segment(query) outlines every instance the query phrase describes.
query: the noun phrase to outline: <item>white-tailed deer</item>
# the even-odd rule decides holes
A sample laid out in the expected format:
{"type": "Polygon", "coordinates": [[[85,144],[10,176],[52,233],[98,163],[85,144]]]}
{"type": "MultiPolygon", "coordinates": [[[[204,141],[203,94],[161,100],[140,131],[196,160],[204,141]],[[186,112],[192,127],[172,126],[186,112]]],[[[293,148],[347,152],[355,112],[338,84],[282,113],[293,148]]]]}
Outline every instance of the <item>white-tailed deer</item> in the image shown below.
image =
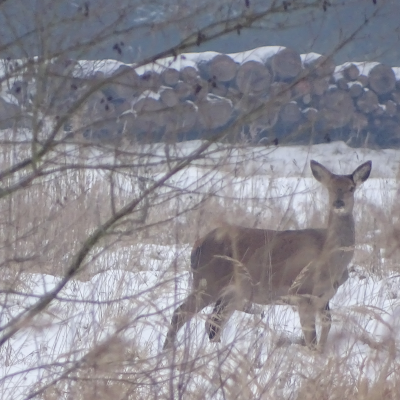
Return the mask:
{"type": "Polygon", "coordinates": [[[260,305],[289,303],[297,306],[306,345],[312,348],[317,346],[315,323],[317,313],[321,314],[322,324],[318,349],[322,350],[327,339],[331,324],[329,301],[335,295],[337,288],[348,279],[347,267],[353,257],[355,241],[355,223],[352,215],[355,189],[368,178],[371,170],[371,161],[362,164],[350,175],[335,175],[316,161],[311,161],[311,169],[314,177],[329,190],[329,214],[327,229],[287,230],[283,231],[255,229],[229,225],[215,229],[196,242],[191,253],[191,266],[193,274],[193,288],[191,293],[182,304],[174,312],[169,330],[163,348],[171,347],[180,328],[204,307],[216,303],[213,312],[206,323],[206,327],[210,340],[218,342],[222,328],[235,310],[251,312],[251,305],[255,303],[260,305]]]}

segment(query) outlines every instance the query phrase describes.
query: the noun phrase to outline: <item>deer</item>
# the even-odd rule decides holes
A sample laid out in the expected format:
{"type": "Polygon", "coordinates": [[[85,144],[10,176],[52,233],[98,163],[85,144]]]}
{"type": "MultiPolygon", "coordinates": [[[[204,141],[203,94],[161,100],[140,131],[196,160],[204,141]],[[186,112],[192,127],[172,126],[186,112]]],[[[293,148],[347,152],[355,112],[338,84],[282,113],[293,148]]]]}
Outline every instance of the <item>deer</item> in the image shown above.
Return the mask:
{"type": "Polygon", "coordinates": [[[329,212],[327,228],[312,228],[297,230],[276,230],[252,228],[234,225],[219,226],[195,242],[191,254],[191,268],[193,276],[191,292],[181,305],[174,311],[163,349],[173,348],[179,329],[205,307],[214,304],[213,310],[206,322],[206,331],[211,342],[219,342],[223,328],[235,310],[252,314],[262,306],[278,304],[289,304],[297,308],[303,335],[301,343],[314,350],[323,352],[331,326],[331,312],[329,303],[339,288],[348,278],[348,266],[354,256],[355,238],[355,222],[353,217],[354,197],[355,191],[370,175],[372,162],[368,161],[359,166],[349,175],[338,175],[333,173],[317,161],[311,160],[310,165],[313,176],[328,190],[329,200],[329,212]],[[316,333],[316,316],[320,316],[321,327],[319,342],[316,333]]]}

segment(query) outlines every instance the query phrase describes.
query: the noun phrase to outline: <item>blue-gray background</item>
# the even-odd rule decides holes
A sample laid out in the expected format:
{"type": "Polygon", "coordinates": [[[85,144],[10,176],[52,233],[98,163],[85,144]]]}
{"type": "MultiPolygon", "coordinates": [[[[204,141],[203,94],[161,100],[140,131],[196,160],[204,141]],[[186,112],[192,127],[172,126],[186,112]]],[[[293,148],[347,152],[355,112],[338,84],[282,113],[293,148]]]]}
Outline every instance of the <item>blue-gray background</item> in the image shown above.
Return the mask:
{"type": "MultiPolygon", "coordinates": [[[[246,10],[259,11],[271,5],[271,0],[255,2],[249,1],[250,7],[246,7],[245,0],[211,5],[202,9],[199,5],[191,5],[189,1],[171,0],[154,1],[120,0],[111,1],[97,0],[86,1],[48,0],[8,0],[0,2],[0,58],[10,58],[51,54],[64,51],[71,58],[101,59],[112,58],[127,62],[135,62],[156,54],[178,43],[184,36],[186,31],[195,30],[215,21],[235,16],[246,10]],[[180,15],[189,15],[197,7],[196,15],[183,20],[180,15]]],[[[301,2],[294,0],[287,13],[274,14],[254,28],[241,30],[240,36],[235,32],[194,47],[188,51],[212,50],[227,53],[240,51],[266,45],[279,45],[292,47],[301,53],[313,51],[324,54],[334,53],[334,60],[338,64],[348,61],[361,61],[368,60],[379,61],[392,66],[400,66],[400,1],[365,0],[341,1],[330,0],[331,5],[324,12],[322,0],[314,8],[293,12],[290,8],[301,2]],[[340,46],[366,20],[370,20],[361,31],[345,44],[340,46]]],[[[315,3],[315,0],[303,0],[304,4],[315,3]]]]}

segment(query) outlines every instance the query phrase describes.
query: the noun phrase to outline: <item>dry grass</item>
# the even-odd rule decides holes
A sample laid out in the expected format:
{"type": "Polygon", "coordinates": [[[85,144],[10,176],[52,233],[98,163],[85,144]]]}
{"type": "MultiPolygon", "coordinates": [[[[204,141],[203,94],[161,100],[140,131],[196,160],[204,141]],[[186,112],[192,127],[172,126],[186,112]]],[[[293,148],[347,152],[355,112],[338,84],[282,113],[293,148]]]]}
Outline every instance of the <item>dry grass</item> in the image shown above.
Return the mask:
{"type": "MultiPolygon", "coordinates": [[[[242,315],[235,316],[221,344],[209,344],[204,337],[204,313],[182,331],[180,346],[169,355],[159,352],[173,307],[181,301],[187,290],[190,245],[200,236],[221,223],[228,222],[254,227],[290,229],[324,225],[325,211],[317,195],[301,204],[272,197],[266,199],[261,195],[241,200],[237,187],[237,174],[229,167],[203,168],[201,172],[211,180],[221,172],[221,188],[231,196],[220,196],[218,185],[212,185],[200,195],[201,188],[186,190],[173,183],[150,195],[149,202],[130,215],[93,249],[76,279],[87,283],[72,282],[67,290],[28,326],[24,327],[20,339],[8,342],[0,351],[4,375],[0,382],[0,394],[25,393],[15,398],[25,398],[36,391],[39,399],[198,399],[203,398],[230,399],[396,399],[400,397],[399,364],[395,332],[383,339],[362,335],[362,327],[332,333],[332,339],[326,355],[315,354],[293,341],[290,321],[296,318],[290,308],[269,307],[263,319],[242,315]],[[166,310],[159,307],[159,298],[166,298],[166,310]],[[29,376],[30,382],[24,390],[24,379],[29,376]],[[13,366],[20,370],[14,378],[13,366]],[[26,354],[28,342],[32,353],[26,354]],[[109,271],[120,271],[113,276],[109,271]]],[[[163,166],[156,166],[150,174],[142,165],[152,157],[132,155],[130,168],[98,171],[77,169],[38,178],[34,183],[3,199],[0,205],[0,260],[2,325],[14,314],[13,308],[27,307],[35,301],[37,278],[47,275],[63,277],[71,259],[91,231],[142,190],[137,176],[144,176],[149,183],[163,166]],[[11,296],[12,291],[21,292],[20,296],[11,296]]],[[[365,201],[357,201],[357,249],[353,263],[356,267],[353,277],[363,274],[374,277],[384,277],[399,271],[396,259],[398,247],[398,204],[386,204],[383,210],[365,201]],[[379,258],[384,250],[384,262],[379,258]]],[[[349,314],[340,310],[334,311],[334,323],[339,326],[356,326],[359,316],[369,310],[353,310],[349,314]]],[[[76,162],[101,162],[84,154],[76,162]]],[[[12,161],[3,156],[3,169],[12,161]]],[[[60,151],[69,162],[72,155],[60,151]]],[[[271,171],[271,185],[276,178],[271,171]]]]}

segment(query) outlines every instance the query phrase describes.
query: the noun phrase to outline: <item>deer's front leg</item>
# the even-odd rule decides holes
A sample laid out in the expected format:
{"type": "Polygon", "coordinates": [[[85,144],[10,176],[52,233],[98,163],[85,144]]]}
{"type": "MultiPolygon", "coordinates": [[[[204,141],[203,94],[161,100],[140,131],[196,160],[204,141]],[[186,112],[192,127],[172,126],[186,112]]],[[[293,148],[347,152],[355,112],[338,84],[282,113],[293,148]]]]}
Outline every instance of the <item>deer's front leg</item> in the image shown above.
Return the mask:
{"type": "Polygon", "coordinates": [[[299,316],[302,329],[304,337],[305,343],[310,349],[316,349],[317,343],[316,328],[315,324],[316,318],[316,310],[314,305],[308,300],[303,300],[299,303],[298,308],[299,316]]]}
{"type": "Polygon", "coordinates": [[[328,301],[325,307],[321,312],[321,333],[317,348],[319,352],[323,352],[327,341],[328,336],[331,326],[331,321],[332,321],[330,309],[328,301]]]}

